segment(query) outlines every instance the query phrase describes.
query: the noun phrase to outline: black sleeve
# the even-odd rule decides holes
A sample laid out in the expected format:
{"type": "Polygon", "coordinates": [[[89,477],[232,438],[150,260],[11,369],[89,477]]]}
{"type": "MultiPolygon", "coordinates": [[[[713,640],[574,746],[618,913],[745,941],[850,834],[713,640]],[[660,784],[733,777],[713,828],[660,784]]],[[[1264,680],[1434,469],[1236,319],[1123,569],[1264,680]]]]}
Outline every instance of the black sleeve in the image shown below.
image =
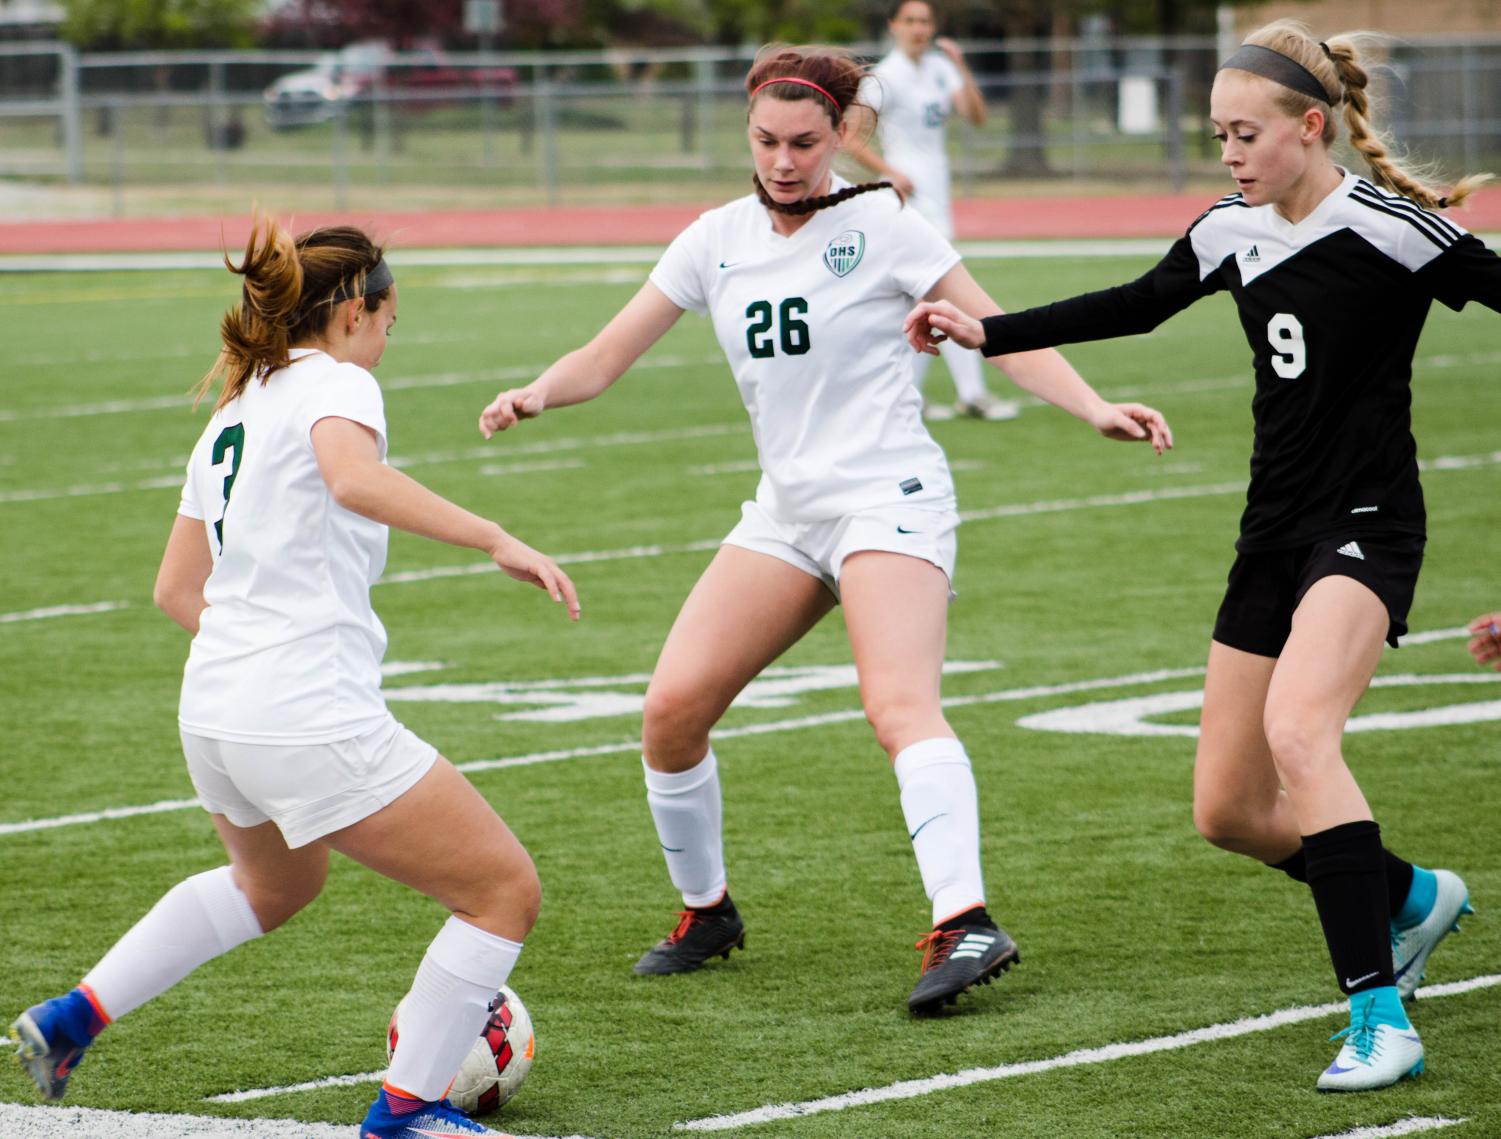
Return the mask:
{"type": "Polygon", "coordinates": [[[1156,266],[1134,282],[1018,312],[983,318],[986,340],[980,351],[988,357],[1088,340],[1107,339],[1150,331],[1195,301],[1225,287],[1217,270],[1201,281],[1198,258],[1188,236],[1179,239],[1156,266]]]}
{"type": "Polygon", "coordinates": [[[1433,297],[1455,311],[1461,310],[1468,301],[1477,301],[1501,313],[1501,259],[1482,242],[1471,234],[1465,234],[1420,270],[1418,276],[1433,297]]]}

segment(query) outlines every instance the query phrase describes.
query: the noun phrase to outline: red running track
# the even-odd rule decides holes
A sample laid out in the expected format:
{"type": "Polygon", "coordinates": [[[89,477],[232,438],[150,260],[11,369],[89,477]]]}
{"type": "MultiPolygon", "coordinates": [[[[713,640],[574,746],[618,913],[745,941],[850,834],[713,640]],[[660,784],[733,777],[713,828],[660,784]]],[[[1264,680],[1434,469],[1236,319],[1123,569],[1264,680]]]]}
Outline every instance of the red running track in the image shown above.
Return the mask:
{"type": "MultiPolygon", "coordinates": [[[[325,224],[359,224],[397,248],[522,246],[665,245],[708,206],[635,206],[469,211],[310,213],[287,218],[297,230],[325,224]]],[[[1190,194],[1091,198],[1069,197],[958,201],[954,212],[960,240],[1015,240],[1065,238],[1172,237],[1178,235],[1215,196],[1190,194]]],[[[202,251],[242,249],[249,229],[249,215],[45,221],[0,223],[0,254],[202,251]]],[[[1482,192],[1452,216],[1457,223],[1473,231],[1501,232],[1501,191],[1482,192]]]]}

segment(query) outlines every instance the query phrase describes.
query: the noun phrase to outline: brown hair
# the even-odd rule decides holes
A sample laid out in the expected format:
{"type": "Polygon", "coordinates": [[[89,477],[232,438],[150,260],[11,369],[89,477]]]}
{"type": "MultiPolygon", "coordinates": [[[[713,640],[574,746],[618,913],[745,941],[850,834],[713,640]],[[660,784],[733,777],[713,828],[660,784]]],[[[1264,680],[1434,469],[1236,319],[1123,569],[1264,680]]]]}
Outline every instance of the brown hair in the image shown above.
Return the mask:
{"type": "MultiPolygon", "coordinates": [[[[361,229],[345,226],[318,228],[293,237],[271,216],[257,213],[241,264],[236,265],[225,252],[225,266],[243,279],[242,300],[227,311],[219,324],[223,350],[195,389],[195,406],[222,376],[223,385],[214,407],[216,411],[240,395],[257,374],[264,384],[272,371],[290,364],[289,348],[322,332],[332,320],[336,305],[348,298],[363,296],[366,275],[380,263],[384,251],[361,229]]],[[[377,311],[390,292],[390,286],[362,297],[367,311],[377,311]]]]}
{"type": "MultiPolygon", "coordinates": [[[[813,100],[824,109],[837,130],[851,106],[857,104],[860,85],[868,70],[847,50],[826,46],[796,46],[772,44],[759,50],[744,83],[750,100],[767,97],[789,102],[813,100]],[[773,83],[763,90],[757,90],[770,81],[790,78],[804,81],[796,83],[773,83]]],[[[767,192],[753,172],[753,184],[758,198],[767,209],[790,215],[805,215],[837,204],[862,193],[894,187],[888,182],[869,182],[847,187],[832,194],[785,204],[777,202],[767,192]]],[[[874,109],[859,103],[874,117],[874,109]]]]}
{"type": "MultiPolygon", "coordinates": [[[[1245,43],[1269,49],[1290,58],[1314,76],[1330,95],[1326,101],[1330,109],[1343,105],[1343,115],[1351,146],[1364,158],[1376,182],[1432,210],[1460,204],[1477,187],[1492,179],[1488,173],[1461,178],[1446,195],[1436,182],[1437,169],[1392,157],[1390,139],[1373,126],[1367,91],[1369,76],[1361,57],[1361,43],[1375,38],[1363,33],[1346,33],[1331,37],[1325,44],[1315,40],[1305,25],[1294,20],[1279,20],[1264,26],[1246,38],[1245,43]]],[[[1276,106],[1293,117],[1299,117],[1320,103],[1310,96],[1278,84],[1276,90],[1276,106]]],[[[1334,115],[1326,114],[1323,138],[1326,144],[1334,143],[1338,130],[1334,115]]]]}

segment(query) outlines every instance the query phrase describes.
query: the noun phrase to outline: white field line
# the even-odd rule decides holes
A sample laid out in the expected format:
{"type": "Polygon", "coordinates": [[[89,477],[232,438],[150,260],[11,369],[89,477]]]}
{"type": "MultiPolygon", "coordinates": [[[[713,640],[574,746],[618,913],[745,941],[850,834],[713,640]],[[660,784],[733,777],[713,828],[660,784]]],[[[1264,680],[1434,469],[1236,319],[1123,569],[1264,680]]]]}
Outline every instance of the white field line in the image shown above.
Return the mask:
{"type": "Polygon", "coordinates": [[[19,611],[0,614],[0,624],[33,621],[69,616],[93,614],[114,611],[129,607],[126,601],[104,601],[88,604],[59,605],[23,611],[19,611]]]}
{"type": "MultiPolygon", "coordinates": [[[[310,1123],[284,1119],[232,1119],[182,1114],[142,1113],[90,1108],[0,1104],[0,1134],[6,1139],[170,1139],[352,1139],[353,1124],[310,1123]]],[[[515,1135],[512,1139],[587,1139],[582,1136],[544,1137],[515,1135]]]]}
{"type": "MultiPolygon", "coordinates": [[[[942,1091],[1066,1068],[1093,1065],[1235,1038],[1347,1012],[1347,1001],[1314,1006],[1296,1006],[1265,1014],[1170,1035],[1077,1050],[1050,1058],[961,1071],[804,1101],[771,1105],[735,1114],[714,1116],[673,1124],[675,1130],[718,1131],[891,1101],[910,1099],[942,1091]]],[[[1428,1000],[1501,985],[1501,974],[1488,974],[1458,982],[1419,989],[1419,996],[1428,1000]]]]}
{"type": "Polygon", "coordinates": [[[1397,1137],[1442,1129],[1466,1123],[1468,1118],[1453,1119],[1442,1117],[1409,1117],[1388,1125],[1362,1126],[1342,1133],[1320,1136],[1315,1139],[1393,1139],[1397,1137]]]}
{"type": "Polygon", "coordinates": [[[478,475],[490,477],[580,469],[587,465],[581,458],[560,460],[542,460],[530,462],[503,463],[484,465],[478,468],[478,475]]]}
{"type": "MultiPolygon", "coordinates": [[[[944,707],[965,707],[982,703],[1015,701],[1202,675],[1201,667],[1156,671],[1045,686],[1034,686],[970,696],[946,697],[942,702],[944,707]]],[[[197,799],[181,799],[129,807],[112,808],[51,818],[0,824],[0,837],[68,826],[85,825],[115,819],[197,808],[197,799]]],[[[467,773],[619,753],[640,753],[640,738],[605,744],[530,753],[509,757],[468,761],[456,765],[460,771],[467,773]]],[[[847,709],[839,712],[716,730],[713,738],[724,739],[796,730],[863,719],[863,709],[847,709]]]]}
{"type": "Polygon", "coordinates": [[[206,1096],[204,1102],[227,1103],[239,1103],[286,1094],[315,1090],[332,1087],[355,1086],[361,1084],[382,1081],[387,1073],[383,1070],[349,1075],[332,1076],[285,1086],[245,1090],[206,1096]]]}

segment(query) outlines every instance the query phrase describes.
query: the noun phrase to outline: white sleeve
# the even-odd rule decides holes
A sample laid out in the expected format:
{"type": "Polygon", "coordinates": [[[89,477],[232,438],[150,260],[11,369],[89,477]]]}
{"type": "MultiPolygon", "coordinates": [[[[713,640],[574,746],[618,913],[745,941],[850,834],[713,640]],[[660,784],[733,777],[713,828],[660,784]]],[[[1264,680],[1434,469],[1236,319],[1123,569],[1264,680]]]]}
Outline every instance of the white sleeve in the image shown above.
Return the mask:
{"type": "MultiPolygon", "coordinates": [[[[199,501],[193,475],[193,457],[189,458],[186,468],[177,514],[201,521],[205,519],[205,513],[199,501]]],[[[194,457],[198,449],[195,445],[194,457]]]]}
{"type": "Polygon", "coordinates": [[[860,84],[857,95],[857,101],[875,112],[879,115],[884,104],[885,92],[883,83],[879,75],[875,73],[869,73],[863,78],[860,84]]]}
{"type": "Polygon", "coordinates": [[[342,363],[327,371],[316,383],[310,385],[301,407],[305,430],[310,433],[313,426],[324,417],[339,417],[364,425],[377,433],[381,458],[386,456],[387,432],[382,393],[374,376],[363,368],[351,363],[342,363]]]}
{"type": "Polygon", "coordinates": [[[708,226],[704,218],[700,217],[674,239],[650,274],[649,279],[672,303],[683,309],[701,314],[708,313],[708,297],[704,278],[709,259],[708,226]]]}
{"type": "Polygon", "coordinates": [[[964,80],[962,72],[946,54],[938,53],[936,57],[939,66],[946,74],[946,89],[955,96],[964,87],[964,80]]]}
{"type": "Polygon", "coordinates": [[[890,231],[894,240],[893,277],[899,288],[915,300],[921,299],[939,280],[961,260],[960,255],[932,224],[909,205],[900,209],[891,220],[890,231]]]}

